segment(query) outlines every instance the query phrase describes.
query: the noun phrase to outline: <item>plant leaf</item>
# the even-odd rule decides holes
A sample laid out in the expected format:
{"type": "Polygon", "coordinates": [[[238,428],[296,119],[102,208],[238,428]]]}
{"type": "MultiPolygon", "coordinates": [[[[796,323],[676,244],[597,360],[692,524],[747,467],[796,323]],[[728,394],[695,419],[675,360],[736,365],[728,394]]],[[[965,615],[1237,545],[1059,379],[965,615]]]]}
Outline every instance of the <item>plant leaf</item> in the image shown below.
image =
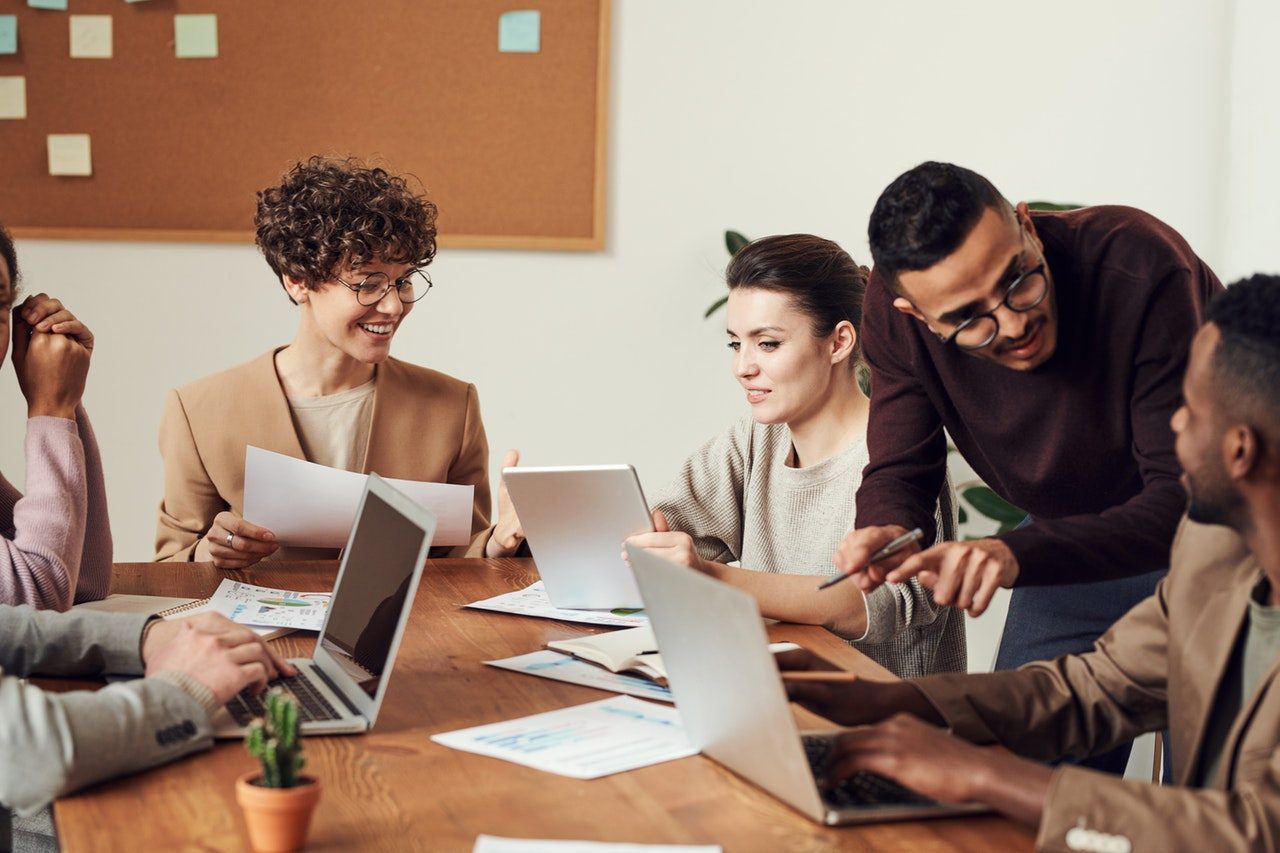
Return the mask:
{"type": "Polygon", "coordinates": [[[727,295],[720,298],[704,311],[704,319],[708,319],[723,306],[727,303],[728,296],[727,295]]]}
{"type": "Polygon", "coordinates": [[[739,232],[732,230],[726,230],[724,235],[726,248],[730,255],[734,255],[750,242],[746,237],[739,232]]]}
{"type": "Polygon", "coordinates": [[[1014,526],[1022,522],[1026,515],[1025,511],[1019,509],[1006,501],[985,485],[979,485],[966,488],[961,491],[961,496],[978,512],[988,518],[998,522],[1001,526],[1001,532],[1007,532],[1006,525],[1014,526]]]}
{"type": "Polygon", "coordinates": [[[1027,207],[1032,210],[1045,211],[1063,211],[1079,209],[1084,206],[1076,203],[1063,203],[1044,201],[1031,201],[1027,203],[1027,207]]]}

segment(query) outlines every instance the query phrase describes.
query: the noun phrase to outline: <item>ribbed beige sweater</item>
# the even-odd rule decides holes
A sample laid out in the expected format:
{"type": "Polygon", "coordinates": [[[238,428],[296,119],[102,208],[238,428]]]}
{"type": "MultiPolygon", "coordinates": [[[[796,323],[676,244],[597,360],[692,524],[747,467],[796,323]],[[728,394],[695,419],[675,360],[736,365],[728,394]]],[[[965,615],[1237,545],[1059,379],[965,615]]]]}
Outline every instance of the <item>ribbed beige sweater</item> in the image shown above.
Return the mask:
{"type": "MultiPolygon", "coordinates": [[[[674,529],[690,534],[701,557],[719,562],[738,561],[745,569],[812,575],[836,574],[832,558],[843,536],[854,527],[854,498],[868,457],[865,437],[826,461],[800,469],[786,466],[793,447],[787,425],[760,425],[746,415],[689,457],[674,482],[661,494],[654,508],[662,510],[674,529]]],[[[910,677],[939,672],[962,672],[967,668],[963,613],[933,604],[931,593],[913,579],[910,583],[881,586],[867,598],[868,632],[851,644],[899,676],[910,677]]],[[[955,538],[955,499],[947,482],[938,509],[938,525],[945,538],[955,538]]]]}

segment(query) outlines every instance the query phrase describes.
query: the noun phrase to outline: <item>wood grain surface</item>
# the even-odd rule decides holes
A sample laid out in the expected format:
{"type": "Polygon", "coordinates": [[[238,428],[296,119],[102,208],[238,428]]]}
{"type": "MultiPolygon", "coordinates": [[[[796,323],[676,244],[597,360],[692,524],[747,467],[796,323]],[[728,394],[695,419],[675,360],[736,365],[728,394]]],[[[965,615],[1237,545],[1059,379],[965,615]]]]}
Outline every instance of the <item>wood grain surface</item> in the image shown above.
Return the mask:
{"type": "MultiPolygon", "coordinates": [[[[377,725],[369,735],[307,738],[308,770],[321,778],[325,789],[311,831],[309,850],[470,851],[479,833],[516,837],[661,843],[720,844],[726,853],[753,851],[945,851],[1032,850],[1032,832],[1000,817],[980,817],[832,829],[818,825],[701,755],[590,781],[574,780],[433,744],[429,735],[607,698],[602,691],[483,666],[482,661],[538,650],[548,641],[597,632],[589,626],[463,609],[465,603],[522,587],[537,579],[531,560],[429,560],[377,725]]],[[[107,849],[236,851],[248,849],[232,781],[254,765],[239,743],[229,742],[171,765],[95,787],[55,803],[55,816],[61,843],[70,852],[107,849]]],[[[208,564],[120,564],[116,568],[112,592],[194,596],[210,594],[222,577],[301,591],[330,590],[336,562],[262,564],[249,570],[220,572],[208,564]]],[[[779,624],[769,627],[771,638],[793,640],[871,678],[893,678],[887,672],[821,628],[779,624]]],[[[309,654],[315,638],[299,634],[274,640],[291,656],[309,654]]],[[[801,712],[803,727],[825,722],[801,712]]]]}

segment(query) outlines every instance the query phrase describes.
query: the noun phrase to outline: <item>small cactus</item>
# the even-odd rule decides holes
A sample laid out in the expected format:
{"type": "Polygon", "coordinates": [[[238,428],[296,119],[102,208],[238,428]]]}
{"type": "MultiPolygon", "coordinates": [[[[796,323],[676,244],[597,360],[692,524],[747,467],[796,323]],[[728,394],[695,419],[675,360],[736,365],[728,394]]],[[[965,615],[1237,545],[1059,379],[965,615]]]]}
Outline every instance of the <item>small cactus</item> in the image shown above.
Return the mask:
{"type": "Polygon", "coordinates": [[[306,763],[299,737],[298,710],[294,699],[279,688],[272,688],[265,698],[265,719],[260,718],[252,722],[246,734],[246,745],[249,753],[261,762],[263,770],[261,786],[271,788],[290,788],[300,784],[298,774],[306,763]]]}

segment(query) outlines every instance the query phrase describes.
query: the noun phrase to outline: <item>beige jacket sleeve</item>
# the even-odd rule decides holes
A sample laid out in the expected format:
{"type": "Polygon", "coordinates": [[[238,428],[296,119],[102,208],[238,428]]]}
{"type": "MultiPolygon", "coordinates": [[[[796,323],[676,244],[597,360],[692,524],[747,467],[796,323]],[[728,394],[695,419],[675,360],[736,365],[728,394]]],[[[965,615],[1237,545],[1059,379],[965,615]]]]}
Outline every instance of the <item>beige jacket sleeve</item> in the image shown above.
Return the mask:
{"type": "Polygon", "coordinates": [[[159,434],[159,445],[164,464],[164,491],[158,514],[155,549],[155,560],[160,561],[188,561],[192,559],[196,546],[218,513],[230,508],[211,479],[200,457],[184,405],[178,391],[172,389],[166,396],[159,434]]]}
{"type": "Polygon", "coordinates": [[[489,449],[486,434],[481,417],[477,391],[474,385],[467,385],[466,418],[463,433],[463,441],[456,459],[450,467],[448,482],[463,485],[474,485],[472,524],[473,537],[468,545],[449,549],[448,557],[483,557],[487,543],[492,535],[494,527],[489,522],[491,503],[491,490],[488,471],[489,449]]]}

